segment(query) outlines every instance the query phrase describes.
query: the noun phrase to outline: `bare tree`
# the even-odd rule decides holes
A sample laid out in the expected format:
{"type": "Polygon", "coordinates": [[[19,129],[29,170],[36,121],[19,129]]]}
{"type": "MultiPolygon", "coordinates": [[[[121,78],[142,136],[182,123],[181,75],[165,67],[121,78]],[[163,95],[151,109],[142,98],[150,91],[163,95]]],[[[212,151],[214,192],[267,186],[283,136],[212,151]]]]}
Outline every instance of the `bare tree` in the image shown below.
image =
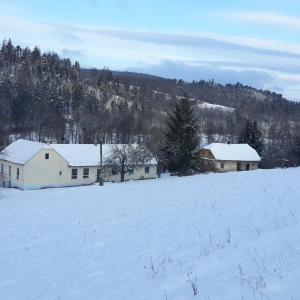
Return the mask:
{"type": "Polygon", "coordinates": [[[148,149],[144,146],[139,145],[123,144],[117,144],[112,147],[110,156],[105,160],[105,165],[109,167],[110,170],[116,173],[120,174],[120,179],[122,183],[125,179],[125,174],[131,169],[139,165],[142,165],[148,162],[150,162],[153,156],[148,149]]]}
{"type": "Polygon", "coordinates": [[[162,129],[158,132],[152,132],[152,134],[148,140],[146,140],[146,146],[151,152],[151,153],[156,160],[157,162],[157,173],[159,179],[161,176],[162,171],[163,167],[167,165],[168,162],[166,154],[167,148],[166,142],[162,133],[162,129]]]}
{"type": "MultiPolygon", "coordinates": [[[[1,160],[1,152],[5,147],[8,143],[8,137],[6,132],[3,127],[3,122],[1,122],[3,120],[0,120],[0,158],[1,160]]],[[[0,119],[4,119],[3,116],[2,117],[0,113],[0,119]]]]}

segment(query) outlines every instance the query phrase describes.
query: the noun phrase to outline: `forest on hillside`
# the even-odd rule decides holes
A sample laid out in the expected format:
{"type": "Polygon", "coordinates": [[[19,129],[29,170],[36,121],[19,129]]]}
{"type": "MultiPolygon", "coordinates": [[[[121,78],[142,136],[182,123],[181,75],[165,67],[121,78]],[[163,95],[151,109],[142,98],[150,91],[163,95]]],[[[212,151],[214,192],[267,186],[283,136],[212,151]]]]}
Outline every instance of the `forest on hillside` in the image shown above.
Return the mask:
{"type": "Polygon", "coordinates": [[[236,142],[248,119],[257,121],[266,145],[264,154],[284,158],[289,157],[299,131],[300,121],[300,103],[289,101],[275,92],[258,90],[241,84],[220,85],[212,81],[201,81],[185,82],[179,79],[167,79],[149,75],[126,72],[116,72],[105,69],[101,70],[81,68],[78,62],[73,63],[68,59],[62,59],[55,53],[42,53],[38,47],[31,49],[13,45],[12,40],[4,40],[0,50],[0,146],[6,145],[11,139],[19,137],[40,141],[51,140],[62,143],[92,143],[99,138],[106,143],[125,143],[134,142],[141,143],[150,138],[161,134],[165,126],[165,119],[178,101],[186,95],[193,104],[197,116],[199,141],[203,143],[216,141],[229,142],[236,142]]]}

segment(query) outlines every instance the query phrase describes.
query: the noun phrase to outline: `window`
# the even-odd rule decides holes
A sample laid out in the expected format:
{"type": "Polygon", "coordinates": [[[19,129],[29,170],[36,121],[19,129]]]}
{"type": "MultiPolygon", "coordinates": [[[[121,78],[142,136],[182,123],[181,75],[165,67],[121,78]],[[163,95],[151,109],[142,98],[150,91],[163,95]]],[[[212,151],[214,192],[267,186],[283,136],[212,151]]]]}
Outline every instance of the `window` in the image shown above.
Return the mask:
{"type": "Polygon", "coordinates": [[[2,162],[1,167],[1,174],[4,174],[4,164],[2,162]]]}
{"type": "Polygon", "coordinates": [[[19,180],[19,177],[20,173],[19,168],[17,168],[16,179],[19,180]]]}
{"type": "Polygon", "coordinates": [[[145,174],[149,174],[150,172],[150,167],[149,166],[145,166],[145,174]]]}
{"type": "Polygon", "coordinates": [[[9,176],[11,176],[11,166],[9,166],[9,176]]]}
{"type": "Polygon", "coordinates": [[[84,168],[83,171],[83,178],[89,178],[89,168],[84,168]]]}
{"type": "Polygon", "coordinates": [[[62,176],[62,171],[61,172],[60,170],[59,175],[62,176]]]}
{"type": "Polygon", "coordinates": [[[72,169],[72,173],[71,178],[73,179],[77,179],[78,169],[72,169]]]}
{"type": "Polygon", "coordinates": [[[224,169],[224,163],[221,163],[221,168],[224,169]]]}
{"type": "Polygon", "coordinates": [[[48,160],[49,158],[49,153],[45,153],[45,159],[48,160]]]}
{"type": "Polygon", "coordinates": [[[129,168],[128,171],[129,176],[130,175],[134,174],[134,169],[133,168],[129,168]]]}

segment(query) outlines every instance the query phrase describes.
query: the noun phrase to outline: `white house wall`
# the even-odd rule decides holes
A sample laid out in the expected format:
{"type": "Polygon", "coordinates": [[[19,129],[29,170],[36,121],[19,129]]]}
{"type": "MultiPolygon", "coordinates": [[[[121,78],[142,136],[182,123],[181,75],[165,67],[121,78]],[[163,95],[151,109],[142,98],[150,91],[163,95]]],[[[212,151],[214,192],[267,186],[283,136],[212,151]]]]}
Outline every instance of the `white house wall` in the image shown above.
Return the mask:
{"type": "Polygon", "coordinates": [[[225,172],[238,171],[238,165],[239,163],[240,167],[239,171],[245,171],[247,170],[246,166],[249,165],[249,170],[256,170],[258,167],[258,162],[245,161],[241,162],[235,161],[216,161],[216,166],[217,172],[225,172]],[[223,163],[223,167],[222,169],[222,165],[223,163]]]}
{"type": "MultiPolygon", "coordinates": [[[[135,180],[148,179],[152,179],[156,178],[157,174],[157,166],[155,165],[149,165],[149,173],[145,173],[145,166],[143,165],[139,166],[136,166],[132,174],[129,174],[128,171],[125,175],[125,181],[128,180],[135,180]]],[[[119,182],[120,180],[120,174],[116,174],[118,175],[113,175],[105,176],[105,181],[115,182],[119,182]]]]}
{"type": "Polygon", "coordinates": [[[237,171],[237,162],[235,161],[228,161],[220,162],[222,161],[217,161],[217,168],[218,172],[226,172],[237,171]],[[222,162],[224,165],[223,169],[222,167],[222,162]]]}
{"type": "MultiPolygon", "coordinates": [[[[11,178],[10,176],[11,187],[16,187],[22,189],[36,189],[50,187],[77,186],[82,185],[87,185],[95,183],[97,179],[97,166],[87,167],[89,166],[69,166],[65,159],[53,149],[42,149],[27,162],[23,165],[2,161],[4,165],[4,173],[8,175],[8,167],[11,166],[11,178]],[[89,174],[88,178],[83,178],[83,172],[84,168],[89,168],[89,174]],[[72,169],[77,169],[77,178],[72,179],[72,169]],[[17,179],[17,168],[19,168],[19,179],[17,179]],[[49,157],[47,160],[44,156],[49,153],[49,157]]],[[[125,173],[125,180],[132,180],[156,178],[156,165],[149,165],[149,173],[145,173],[145,166],[135,166],[133,174],[125,173]]],[[[104,176],[105,181],[118,182],[120,181],[120,174],[115,175],[104,176]]]]}
{"type": "Polygon", "coordinates": [[[23,188],[24,182],[24,167],[23,165],[10,162],[2,160],[0,160],[0,173],[1,171],[1,166],[3,163],[3,174],[1,174],[1,180],[0,184],[3,184],[3,179],[5,185],[8,186],[19,188],[23,188]],[[9,167],[11,167],[11,175],[9,175],[9,167]],[[19,177],[17,177],[17,169],[19,169],[19,177]]]}
{"type": "Polygon", "coordinates": [[[78,170],[77,179],[72,179],[71,173],[73,169],[69,167],[67,161],[62,157],[53,149],[42,149],[30,160],[25,164],[25,168],[24,170],[25,174],[24,187],[26,189],[33,189],[47,187],[57,187],[66,186],[85,185],[90,184],[94,182],[94,178],[96,178],[96,172],[94,175],[92,167],[90,170],[89,178],[83,178],[83,167],[76,167],[78,170]],[[49,155],[49,159],[44,159],[47,152],[49,155]]]}

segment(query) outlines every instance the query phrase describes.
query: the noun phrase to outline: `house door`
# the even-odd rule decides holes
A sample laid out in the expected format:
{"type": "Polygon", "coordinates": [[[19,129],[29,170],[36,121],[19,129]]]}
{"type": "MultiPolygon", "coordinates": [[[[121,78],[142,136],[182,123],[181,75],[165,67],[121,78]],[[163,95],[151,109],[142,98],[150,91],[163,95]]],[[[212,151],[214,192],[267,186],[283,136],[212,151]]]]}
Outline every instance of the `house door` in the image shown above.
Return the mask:
{"type": "Polygon", "coordinates": [[[242,169],[241,163],[239,161],[237,164],[237,171],[241,171],[242,169]]]}

